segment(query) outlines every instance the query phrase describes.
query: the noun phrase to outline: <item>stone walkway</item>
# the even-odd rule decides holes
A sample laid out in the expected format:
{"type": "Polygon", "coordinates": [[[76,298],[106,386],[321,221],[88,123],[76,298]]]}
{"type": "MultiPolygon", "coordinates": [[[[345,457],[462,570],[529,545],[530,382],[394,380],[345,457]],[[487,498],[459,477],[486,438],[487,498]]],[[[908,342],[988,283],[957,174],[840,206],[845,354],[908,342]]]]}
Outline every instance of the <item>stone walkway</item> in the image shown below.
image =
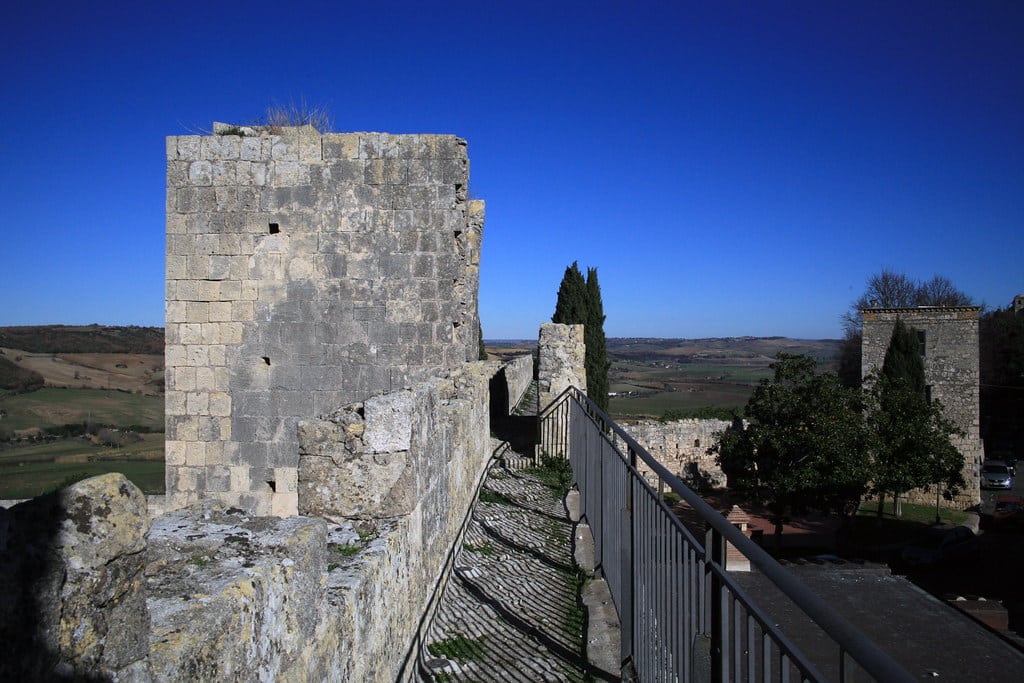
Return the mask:
{"type": "Polygon", "coordinates": [[[422,680],[439,681],[585,681],[589,673],[583,646],[584,615],[578,596],[584,575],[572,558],[572,526],[566,512],[555,471],[511,471],[497,463],[488,473],[452,573],[429,630],[423,660],[429,673],[422,680]]]}

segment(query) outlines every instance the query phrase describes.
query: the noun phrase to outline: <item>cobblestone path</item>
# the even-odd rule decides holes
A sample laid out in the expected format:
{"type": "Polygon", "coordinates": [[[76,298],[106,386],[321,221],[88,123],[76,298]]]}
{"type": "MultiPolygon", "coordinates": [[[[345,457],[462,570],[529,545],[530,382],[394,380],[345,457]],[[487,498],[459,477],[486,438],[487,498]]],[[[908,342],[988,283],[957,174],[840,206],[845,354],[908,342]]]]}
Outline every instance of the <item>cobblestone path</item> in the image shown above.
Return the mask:
{"type": "Polygon", "coordinates": [[[556,471],[512,471],[497,465],[488,473],[448,584],[427,635],[423,660],[430,673],[422,680],[443,681],[584,681],[587,668],[583,654],[583,612],[577,597],[582,575],[572,560],[572,527],[562,503],[556,471]]]}

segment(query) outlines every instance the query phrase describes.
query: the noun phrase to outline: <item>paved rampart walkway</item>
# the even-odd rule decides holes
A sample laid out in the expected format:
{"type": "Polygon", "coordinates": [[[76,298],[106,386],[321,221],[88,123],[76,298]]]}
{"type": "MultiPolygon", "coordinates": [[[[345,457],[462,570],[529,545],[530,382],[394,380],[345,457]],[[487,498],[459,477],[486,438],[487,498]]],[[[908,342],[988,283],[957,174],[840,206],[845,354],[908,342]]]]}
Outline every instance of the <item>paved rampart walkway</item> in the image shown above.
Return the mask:
{"type": "Polygon", "coordinates": [[[427,635],[424,660],[430,673],[424,680],[453,681],[583,681],[587,672],[583,644],[583,611],[577,598],[583,575],[572,559],[572,530],[557,483],[547,483],[530,471],[511,471],[497,465],[488,473],[448,584],[427,635]]]}

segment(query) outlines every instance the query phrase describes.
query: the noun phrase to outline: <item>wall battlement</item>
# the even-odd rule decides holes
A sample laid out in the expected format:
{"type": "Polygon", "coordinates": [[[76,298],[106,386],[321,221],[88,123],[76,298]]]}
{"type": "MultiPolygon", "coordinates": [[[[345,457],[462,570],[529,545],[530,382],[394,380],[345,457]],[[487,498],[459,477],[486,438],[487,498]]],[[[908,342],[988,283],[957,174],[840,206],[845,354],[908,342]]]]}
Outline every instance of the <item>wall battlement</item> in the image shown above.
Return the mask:
{"type": "Polygon", "coordinates": [[[172,136],[167,138],[166,475],[168,510],[213,498],[258,514],[291,515],[297,512],[298,421],[438,374],[476,357],[478,346],[477,290],[484,202],[468,199],[468,161],[465,141],[450,135],[392,135],[384,133],[320,134],[309,126],[253,135],[172,136]]]}

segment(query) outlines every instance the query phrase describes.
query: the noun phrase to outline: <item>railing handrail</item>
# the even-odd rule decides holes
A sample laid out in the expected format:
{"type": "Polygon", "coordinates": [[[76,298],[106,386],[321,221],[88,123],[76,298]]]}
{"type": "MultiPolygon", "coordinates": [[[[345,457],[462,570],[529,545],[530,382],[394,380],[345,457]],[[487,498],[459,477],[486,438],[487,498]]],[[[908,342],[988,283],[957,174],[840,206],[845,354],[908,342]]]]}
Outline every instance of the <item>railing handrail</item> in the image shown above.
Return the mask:
{"type": "MultiPolygon", "coordinates": [[[[752,564],[806,614],[868,673],[879,681],[911,681],[916,680],[887,653],[877,646],[765,551],[751,540],[653,457],[630,435],[578,388],[570,386],[541,411],[541,420],[558,404],[570,398],[578,402],[591,419],[599,418],[603,427],[615,433],[635,455],[678,495],[723,538],[749,559],[752,564]]],[[[743,593],[724,569],[720,574],[734,592],[743,593]]]]}

